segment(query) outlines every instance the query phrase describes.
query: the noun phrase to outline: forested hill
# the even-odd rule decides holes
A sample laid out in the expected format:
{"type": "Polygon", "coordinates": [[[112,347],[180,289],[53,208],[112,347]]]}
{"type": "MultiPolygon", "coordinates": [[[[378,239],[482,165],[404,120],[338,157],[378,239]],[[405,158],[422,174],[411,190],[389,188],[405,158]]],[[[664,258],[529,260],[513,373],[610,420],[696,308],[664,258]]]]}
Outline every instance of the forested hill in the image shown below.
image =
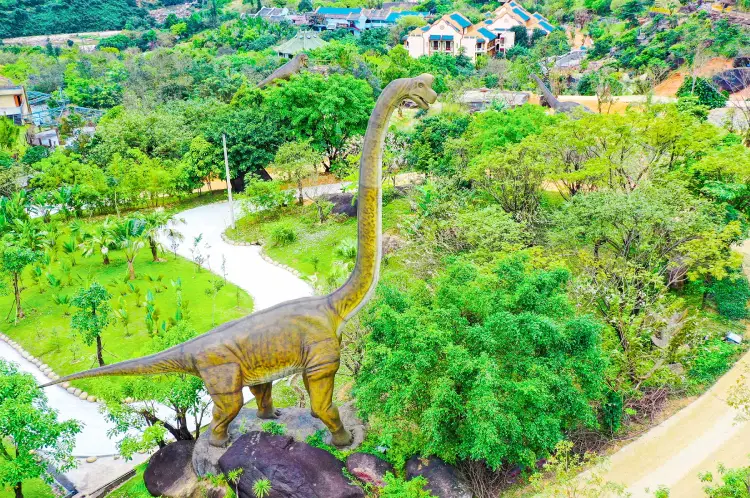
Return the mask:
{"type": "Polygon", "coordinates": [[[128,23],[130,28],[137,28],[147,23],[148,15],[146,11],[137,7],[135,0],[0,0],[0,38],[73,32],[96,31],[123,29],[128,23]]]}

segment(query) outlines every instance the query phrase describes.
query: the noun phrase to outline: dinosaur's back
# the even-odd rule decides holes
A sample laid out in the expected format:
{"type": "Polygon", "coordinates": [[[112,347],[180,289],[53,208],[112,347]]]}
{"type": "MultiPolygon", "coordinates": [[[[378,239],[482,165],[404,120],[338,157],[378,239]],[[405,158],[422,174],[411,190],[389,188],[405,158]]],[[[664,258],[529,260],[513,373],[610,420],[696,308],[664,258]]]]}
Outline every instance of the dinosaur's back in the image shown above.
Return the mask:
{"type": "Polygon", "coordinates": [[[243,371],[243,384],[250,385],[271,381],[305,369],[314,371],[315,367],[339,360],[339,343],[335,332],[342,321],[333,311],[326,296],[317,296],[289,301],[222,325],[184,344],[183,351],[193,358],[197,370],[229,362],[238,363],[243,371]]]}

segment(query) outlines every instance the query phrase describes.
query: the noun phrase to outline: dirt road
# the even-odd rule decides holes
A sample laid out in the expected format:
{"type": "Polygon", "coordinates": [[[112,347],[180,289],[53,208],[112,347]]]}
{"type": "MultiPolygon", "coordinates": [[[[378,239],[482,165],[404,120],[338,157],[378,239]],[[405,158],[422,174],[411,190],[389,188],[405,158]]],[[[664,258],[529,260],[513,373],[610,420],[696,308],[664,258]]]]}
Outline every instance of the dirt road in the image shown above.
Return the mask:
{"type": "MultiPolygon", "coordinates": [[[[715,477],[718,463],[731,467],[750,465],[750,422],[736,422],[736,411],[730,408],[725,401],[731,388],[750,365],[750,353],[748,353],[704,395],[612,456],[607,479],[625,484],[634,498],[653,497],[654,490],[661,484],[670,488],[670,496],[682,498],[706,498],[698,474],[711,470],[715,477]]],[[[750,275],[750,241],[746,241],[739,249],[743,254],[745,273],[750,275]]]]}

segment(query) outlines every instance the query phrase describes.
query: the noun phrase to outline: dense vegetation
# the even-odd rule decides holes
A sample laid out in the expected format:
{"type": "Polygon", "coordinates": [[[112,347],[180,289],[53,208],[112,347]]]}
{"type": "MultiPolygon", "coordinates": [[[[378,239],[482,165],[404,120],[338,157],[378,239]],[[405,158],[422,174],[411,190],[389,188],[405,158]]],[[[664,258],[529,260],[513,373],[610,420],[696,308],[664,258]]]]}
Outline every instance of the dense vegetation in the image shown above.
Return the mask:
{"type": "MultiPolygon", "coordinates": [[[[733,245],[746,238],[750,200],[749,135],[736,127],[721,128],[707,122],[708,110],[724,106],[729,97],[695,70],[711,56],[734,56],[749,40],[745,30],[703,14],[647,13],[648,5],[637,1],[616,5],[605,0],[576,6],[550,1],[538,3],[538,10],[559,22],[580,22],[594,42],[580,72],[571,77],[550,65],[550,57],[566,53],[571,45],[562,30],[545,37],[519,35],[518,44],[503,58],[436,55],[412,60],[399,40],[422,20],[406,17],[398,25],[355,37],[341,30],[323,34],[331,43],[310,53],[311,70],[275,87],[259,90],[254,85],[282,63],[269,48],[296,33],[295,26],[241,17],[210,2],[186,20],[171,16],[159,27],[130,20],[142,12],[128,3],[102,13],[104,2],[87,7],[92,16],[101,14],[96,28],[82,15],[72,30],[76,1],[61,10],[15,3],[0,16],[22,16],[16,30],[57,17],[57,29],[78,31],[128,25],[129,32],[100,40],[97,51],[85,54],[76,47],[0,48],[0,74],[39,92],[61,92],[73,104],[105,110],[93,135],[80,132],[88,119],[73,113],[60,119],[59,132],[70,144],[55,151],[25,145],[24,130],[0,119],[0,264],[6,291],[0,303],[11,310],[3,330],[62,374],[82,370],[82,361],[103,364],[168,348],[253,309],[249,297],[215,274],[199,270],[207,248],[193,240],[193,262],[181,259],[157,241],[179,241],[179,218],[168,213],[209,197],[194,194],[209,180],[224,178],[224,136],[235,190],[253,208],[228,236],[262,244],[267,255],[300,271],[322,293],[347,279],[356,257],[356,220],[341,213],[356,193],[334,205],[316,184],[356,180],[363,133],[378,94],[393,79],[432,72],[441,105],[427,112],[401,108],[394,114],[384,153],[384,265],[376,299],[344,330],[337,400],[353,398],[372,429],[363,447],[389,459],[398,469],[381,496],[424,496],[420,482],[405,483],[399,471],[412,454],[436,455],[466,470],[478,496],[496,496],[505,483],[503,471],[529,471],[554,452],[545,469],[555,480],[544,493],[562,493],[573,470],[591,460],[577,455],[649,423],[670,397],[700,393],[729,368],[745,348],[723,340],[727,331],[742,331],[750,288],[733,245]],[[619,114],[554,115],[534,104],[511,108],[501,99],[473,114],[460,102],[465,88],[534,89],[528,75],[538,72],[557,92],[596,95],[599,110],[605,112],[613,94],[648,94],[677,67],[688,72],[674,105],[645,102],[619,114]],[[29,176],[24,189],[14,179],[29,176]]],[[[73,384],[104,400],[124,455],[194,436],[187,421],[205,422],[204,388],[198,379],[177,375],[168,379],[94,379],[73,384]],[[171,407],[169,416],[157,415],[157,402],[171,407]],[[135,410],[126,400],[142,401],[145,410],[135,410]]],[[[460,6],[474,21],[496,5],[430,0],[420,7],[444,14],[460,6]]],[[[746,474],[731,470],[708,491],[718,497],[746,474]]],[[[278,388],[289,403],[304,404],[301,384],[278,388]]],[[[2,484],[35,483],[34,470],[2,484]]],[[[9,365],[6,377],[22,382],[9,365]]],[[[136,481],[126,489],[143,493],[136,481]]]]}

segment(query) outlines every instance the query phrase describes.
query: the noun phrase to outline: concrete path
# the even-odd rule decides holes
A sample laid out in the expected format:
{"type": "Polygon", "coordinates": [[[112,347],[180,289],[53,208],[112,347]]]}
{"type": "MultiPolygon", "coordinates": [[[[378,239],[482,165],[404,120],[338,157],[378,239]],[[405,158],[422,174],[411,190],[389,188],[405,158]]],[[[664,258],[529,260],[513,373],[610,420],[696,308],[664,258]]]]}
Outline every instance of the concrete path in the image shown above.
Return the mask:
{"type": "MultiPolygon", "coordinates": [[[[700,482],[697,474],[708,471],[717,476],[717,468],[720,463],[730,467],[750,466],[750,423],[736,421],[737,412],[728,406],[726,400],[731,389],[742,374],[750,374],[750,353],[748,353],[707,392],[698,399],[612,456],[606,479],[627,485],[634,498],[651,498],[655,489],[661,484],[670,488],[671,496],[682,498],[706,498],[702,488],[706,485],[700,482]]],[[[750,274],[750,241],[746,241],[738,249],[745,257],[744,267],[746,274],[750,274]]]]}
{"type": "MultiPolygon", "coordinates": [[[[225,261],[225,269],[228,280],[246,291],[253,297],[255,311],[263,309],[288,300],[313,295],[312,287],[291,273],[264,260],[260,255],[260,246],[235,246],[224,241],[221,235],[230,225],[229,202],[221,202],[198,207],[180,213],[175,217],[183,219],[185,223],[176,227],[184,236],[184,241],[180,243],[176,253],[190,260],[194,260],[193,243],[198,236],[202,237],[198,247],[203,256],[209,256],[202,266],[209,268],[217,274],[221,274],[222,257],[225,261]]],[[[163,234],[159,241],[168,249],[170,241],[163,234]]],[[[241,216],[239,204],[235,200],[235,213],[237,219],[241,216]]]]}

